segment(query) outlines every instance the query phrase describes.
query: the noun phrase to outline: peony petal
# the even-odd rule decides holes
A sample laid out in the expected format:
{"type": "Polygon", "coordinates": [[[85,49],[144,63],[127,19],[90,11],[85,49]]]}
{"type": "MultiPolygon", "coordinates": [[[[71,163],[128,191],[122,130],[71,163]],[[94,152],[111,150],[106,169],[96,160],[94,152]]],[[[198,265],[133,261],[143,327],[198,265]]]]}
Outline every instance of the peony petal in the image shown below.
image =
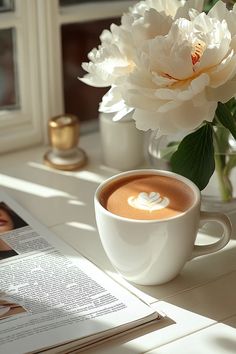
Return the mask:
{"type": "Polygon", "coordinates": [[[131,108],[127,106],[125,106],[125,107],[116,113],[113,118],[113,121],[117,121],[121,120],[121,119],[126,117],[129,113],[133,111],[133,108],[131,108]]]}
{"type": "Polygon", "coordinates": [[[194,21],[194,27],[202,32],[202,39],[206,46],[204,50],[198,65],[197,67],[198,71],[202,71],[204,68],[208,68],[218,64],[223,60],[228,51],[231,40],[231,35],[228,29],[227,25],[225,21],[220,22],[216,19],[212,19],[208,17],[204,14],[200,14],[194,21]]]}
{"type": "Polygon", "coordinates": [[[213,89],[209,87],[207,90],[207,96],[208,100],[220,102],[225,103],[230,100],[230,99],[236,95],[236,76],[233,81],[228,82],[223,85],[213,89]]]}
{"type": "Polygon", "coordinates": [[[143,18],[138,21],[134,22],[133,27],[132,25],[131,32],[132,38],[136,47],[138,47],[146,40],[154,38],[159,35],[165,35],[168,33],[172,23],[173,22],[170,16],[168,16],[163,12],[159,13],[155,10],[153,9],[149,9],[151,10],[146,11],[143,18]]]}
{"type": "Polygon", "coordinates": [[[216,88],[223,85],[228,81],[234,77],[236,73],[236,55],[232,56],[232,54],[229,59],[231,59],[229,61],[225,60],[225,64],[224,62],[219,66],[215,68],[216,69],[212,71],[210,75],[210,85],[212,88],[216,88]]]}
{"type": "Polygon", "coordinates": [[[228,28],[232,35],[235,35],[236,33],[236,8],[235,4],[234,7],[232,11],[228,11],[225,3],[221,1],[218,1],[211,9],[208,14],[209,17],[216,18],[221,21],[226,21],[227,23],[228,28]]]}
{"type": "Polygon", "coordinates": [[[213,121],[215,111],[217,106],[217,102],[205,102],[201,105],[195,106],[192,101],[188,101],[176,107],[175,107],[173,111],[163,112],[159,119],[160,125],[160,129],[163,134],[174,133],[184,131],[188,132],[193,130],[199,127],[205,120],[209,121],[213,121]]]}
{"type": "Polygon", "coordinates": [[[158,129],[159,127],[159,123],[156,115],[154,111],[149,111],[137,109],[135,109],[133,116],[133,118],[136,122],[136,127],[139,129],[144,131],[148,131],[149,129],[154,130],[158,129]]]}
{"type": "Polygon", "coordinates": [[[215,5],[210,9],[208,13],[209,17],[214,18],[216,18],[222,21],[224,19],[225,19],[228,13],[228,11],[226,7],[226,4],[222,1],[217,1],[215,5]]]}
{"type": "Polygon", "coordinates": [[[193,98],[201,92],[205,90],[206,86],[209,84],[209,76],[206,74],[204,73],[199,76],[191,81],[190,85],[189,85],[187,90],[184,90],[180,91],[177,97],[180,100],[184,101],[193,99],[193,98]]]}
{"type": "Polygon", "coordinates": [[[96,87],[105,87],[110,86],[110,84],[108,80],[104,80],[100,77],[96,75],[91,74],[87,74],[82,78],[78,77],[79,80],[84,83],[88,85],[90,85],[96,87]]]}
{"type": "Polygon", "coordinates": [[[154,71],[158,71],[172,78],[181,80],[187,78],[192,75],[193,71],[192,69],[191,52],[192,48],[186,41],[182,41],[182,35],[180,30],[179,25],[184,25],[183,22],[185,21],[181,21],[178,26],[175,23],[172,27],[167,37],[158,37],[154,39],[149,41],[149,49],[150,65],[150,69],[154,71]]]}
{"type": "Polygon", "coordinates": [[[192,99],[194,96],[198,94],[205,89],[205,88],[209,83],[209,77],[207,74],[203,73],[198,77],[194,79],[191,81],[185,83],[181,89],[177,85],[178,89],[160,89],[156,90],[155,95],[158,98],[164,100],[177,100],[184,101],[192,99]]]}
{"type": "Polygon", "coordinates": [[[109,113],[116,112],[123,109],[126,106],[123,99],[119,88],[115,86],[112,86],[110,90],[103,96],[102,101],[99,106],[99,111],[109,113]]]}
{"type": "Polygon", "coordinates": [[[161,87],[169,87],[178,82],[176,79],[171,78],[167,76],[164,76],[154,72],[152,72],[152,82],[156,85],[154,86],[161,87]]]}
{"type": "Polygon", "coordinates": [[[172,111],[182,104],[182,102],[175,100],[177,101],[171,100],[173,101],[167,101],[167,102],[162,104],[159,108],[157,112],[160,113],[165,113],[171,111],[172,111]]]}
{"type": "Polygon", "coordinates": [[[156,99],[153,92],[152,91],[148,91],[135,89],[129,89],[125,91],[124,92],[123,97],[125,97],[125,101],[128,106],[131,107],[135,107],[143,110],[152,111],[157,110],[162,104],[161,100],[156,99]]]}
{"type": "Polygon", "coordinates": [[[157,99],[164,100],[173,100],[177,99],[177,96],[180,92],[180,90],[175,90],[167,88],[163,88],[161,89],[157,89],[155,92],[155,96],[157,99]]]}
{"type": "Polygon", "coordinates": [[[189,18],[189,12],[193,10],[196,10],[196,12],[201,12],[203,9],[204,0],[188,0],[184,5],[183,7],[179,7],[176,13],[175,18],[175,19],[182,18],[189,18]]]}
{"type": "Polygon", "coordinates": [[[180,105],[173,107],[173,109],[165,112],[148,112],[141,110],[136,109],[133,117],[136,121],[136,125],[138,129],[145,130],[151,129],[153,130],[160,129],[162,134],[173,134],[180,133],[184,131],[187,133],[199,127],[205,120],[209,121],[213,120],[217,104],[216,102],[210,102],[202,101],[202,104],[194,105],[194,101],[188,101],[180,105]],[[187,112],[191,112],[191,114],[187,114],[187,112]]]}

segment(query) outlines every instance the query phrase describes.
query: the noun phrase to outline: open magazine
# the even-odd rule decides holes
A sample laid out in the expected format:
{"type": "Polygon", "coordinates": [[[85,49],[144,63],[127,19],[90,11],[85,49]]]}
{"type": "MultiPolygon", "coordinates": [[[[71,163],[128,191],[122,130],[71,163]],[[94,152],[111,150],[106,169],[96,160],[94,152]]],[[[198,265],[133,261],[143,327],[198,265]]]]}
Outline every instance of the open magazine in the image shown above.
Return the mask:
{"type": "Polygon", "coordinates": [[[53,353],[70,353],[76,350],[83,349],[107,339],[150,324],[157,321],[162,317],[141,300],[113,280],[91,262],[62,241],[36,220],[16,202],[3,192],[0,192],[0,353],[13,354],[48,352],[53,353]]]}

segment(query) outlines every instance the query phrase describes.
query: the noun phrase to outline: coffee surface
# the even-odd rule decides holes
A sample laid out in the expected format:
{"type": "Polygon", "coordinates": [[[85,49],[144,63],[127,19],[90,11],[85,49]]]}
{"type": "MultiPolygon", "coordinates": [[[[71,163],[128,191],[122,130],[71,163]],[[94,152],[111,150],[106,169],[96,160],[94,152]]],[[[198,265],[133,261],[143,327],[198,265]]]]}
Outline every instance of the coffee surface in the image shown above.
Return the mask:
{"type": "Polygon", "coordinates": [[[194,196],[193,192],[189,186],[182,182],[171,177],[155,175],[139,175],[124,177],[107,185],[102,191],[100,195],[100,202],[107,210],[116,215],[132,219],[145,220],[150,220],[165,219],[173,217],[184,212],[193,204],[194,196]]]}

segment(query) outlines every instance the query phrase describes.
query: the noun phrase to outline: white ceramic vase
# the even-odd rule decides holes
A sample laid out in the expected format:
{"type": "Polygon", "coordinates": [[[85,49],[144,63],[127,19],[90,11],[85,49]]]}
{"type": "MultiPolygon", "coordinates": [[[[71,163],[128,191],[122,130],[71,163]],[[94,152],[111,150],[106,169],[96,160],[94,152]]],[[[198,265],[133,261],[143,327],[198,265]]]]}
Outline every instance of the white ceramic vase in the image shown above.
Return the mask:
{"type": "Polygon", "coordinates": [[[144,159],[144,133],[136,128],[135,122],[132,118],[132,114],[128,114],[127,116],[122,119],[118,121],[112,121],[113,114],[104,113],[100,113],[99,116],[100,133],[102,153],[103,160],[104,164],[108,166],[116,169],[121,171],[125,171],[131,169],[137,168],[143,163],[144,159]]]}

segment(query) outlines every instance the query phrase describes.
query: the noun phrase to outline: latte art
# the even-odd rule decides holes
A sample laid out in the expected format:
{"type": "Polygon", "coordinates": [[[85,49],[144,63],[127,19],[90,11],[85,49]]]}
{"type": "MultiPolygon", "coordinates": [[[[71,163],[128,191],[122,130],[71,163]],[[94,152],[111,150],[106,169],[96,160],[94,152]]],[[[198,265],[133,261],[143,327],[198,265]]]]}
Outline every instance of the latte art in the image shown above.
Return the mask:
{"type": "Polygon", "coordinates": [[[130,219],[143,220],[160,220],[172,218],[177,216],[184,212],[193,204],[194,196],[191,188],[181,181],[170,177],[156,174],[146,173],[144,174],[140,174],[132,175],[115,180],[107,185],[101,192],[99,199],[102,206],[115,215],[130,219]]]}
{"type": "Polygon", "coordinates": [[[169,205],[170,201],[167,197],[161,197],[160,193],[154,192],[147,193],[145,192],[140,192],[137,197],[132,196],[128,198],[128,204],[132,207],[141,210],[146,210],[152,212],[150,211],[159,210],[165,208],[169,205]]]}

